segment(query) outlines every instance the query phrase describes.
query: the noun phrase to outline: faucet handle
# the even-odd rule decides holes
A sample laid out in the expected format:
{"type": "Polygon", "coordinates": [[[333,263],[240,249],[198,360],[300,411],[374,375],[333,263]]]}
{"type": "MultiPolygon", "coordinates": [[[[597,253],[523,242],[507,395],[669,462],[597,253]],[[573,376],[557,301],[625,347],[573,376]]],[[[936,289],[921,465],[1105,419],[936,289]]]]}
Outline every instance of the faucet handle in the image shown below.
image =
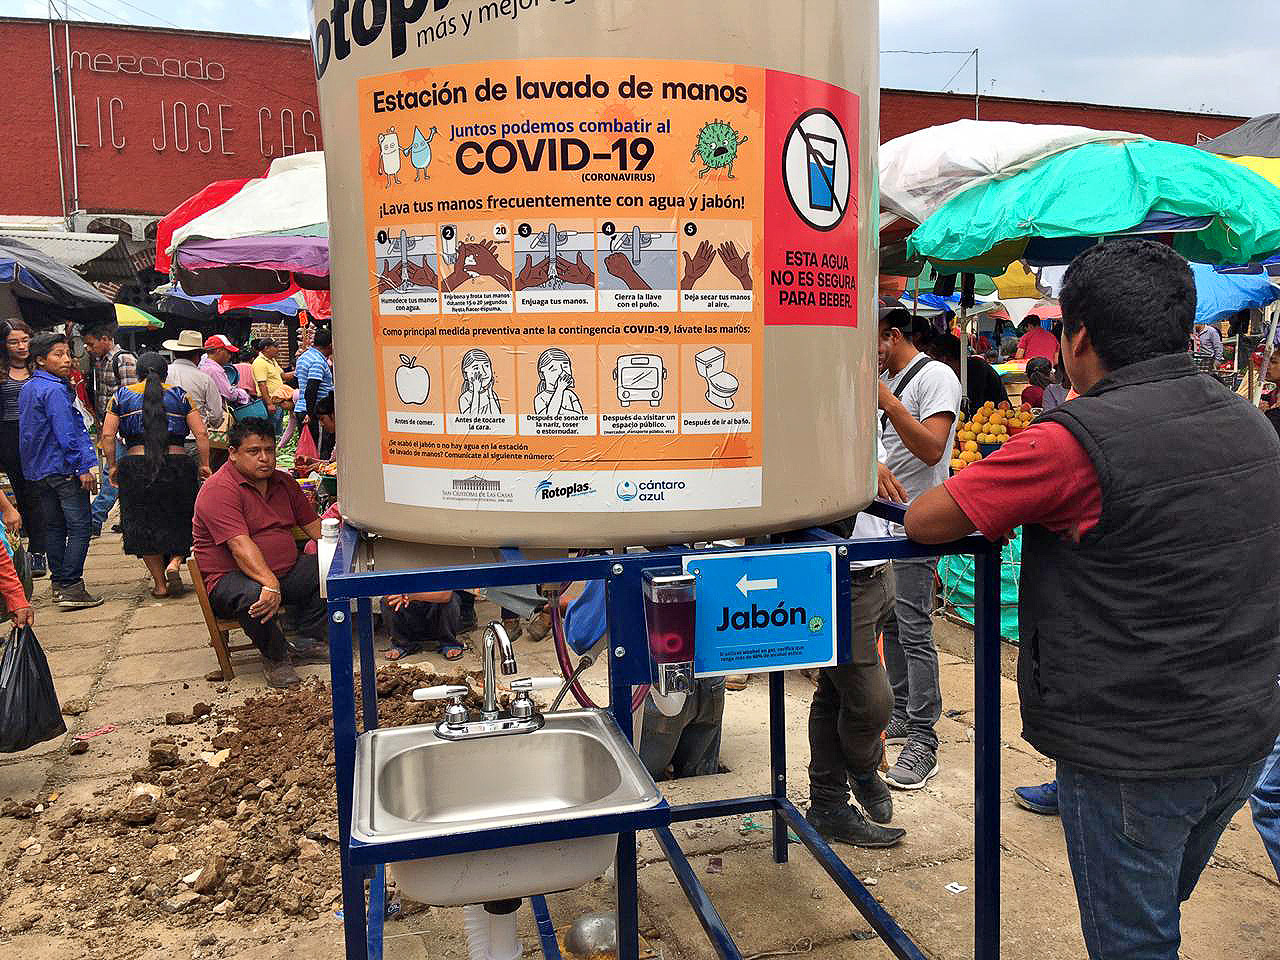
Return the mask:
{"type": "Polygon", "coordinates": [[[520,678],[510,682],[510,689],[517,692],[529,692],[549,690],[558,690],[564,682],[562,678],[552,677],[534,677],[532,678],[520,678]]]}
{"type": "Polygon", "coordinates": [[[437,686],[416,689],[412,695],[412,699],[419,702],[458,698],[464,697],[470,692],[468,686],[458,685],[441,685],[437,686]]]}

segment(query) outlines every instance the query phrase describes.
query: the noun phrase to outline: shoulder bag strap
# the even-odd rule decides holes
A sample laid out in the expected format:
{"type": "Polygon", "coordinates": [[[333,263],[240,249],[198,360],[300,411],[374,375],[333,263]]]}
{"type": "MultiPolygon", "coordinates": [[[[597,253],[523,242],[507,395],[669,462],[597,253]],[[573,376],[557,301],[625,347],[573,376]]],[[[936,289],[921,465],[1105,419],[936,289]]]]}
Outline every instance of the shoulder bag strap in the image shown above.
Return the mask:
{"type": "MultiPolygon", "coordinates": [[[[919,362],[910,367],[897,386],[893,391],[895,397],[900,399],[909,385],[922,370],[930,363],[934,361],[923,353],[919,355],[924,358],[923,362],[919,362]]],[[[889,417],[887,413],[881,413],[881,431],[887,429],[889,417]]]]}

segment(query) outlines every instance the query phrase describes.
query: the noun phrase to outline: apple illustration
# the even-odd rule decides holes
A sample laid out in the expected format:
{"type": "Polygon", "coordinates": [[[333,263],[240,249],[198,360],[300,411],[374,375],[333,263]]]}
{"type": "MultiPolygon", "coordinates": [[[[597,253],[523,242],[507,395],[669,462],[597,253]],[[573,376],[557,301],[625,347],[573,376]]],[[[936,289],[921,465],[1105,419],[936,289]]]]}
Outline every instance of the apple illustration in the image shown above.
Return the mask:
{"type": "Polygon", "coordinates": [[[401,402],[412,405],[423,405],[430,395],[431,379],[428,369],[416,365],[416,359],[400,354],[401,365],[397,370],[395,376],[396,391],[401,402]]]}

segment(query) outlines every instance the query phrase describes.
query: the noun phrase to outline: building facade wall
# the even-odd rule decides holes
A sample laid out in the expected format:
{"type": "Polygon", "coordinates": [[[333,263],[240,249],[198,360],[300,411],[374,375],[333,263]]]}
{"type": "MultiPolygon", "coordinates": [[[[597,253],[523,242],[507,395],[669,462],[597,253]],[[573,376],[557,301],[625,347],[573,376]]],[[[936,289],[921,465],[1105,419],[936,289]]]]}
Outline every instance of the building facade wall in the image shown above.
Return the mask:
{"type": "MultiPolygon", "coordinates": [[[[0,18],[0,73],[8,87],[0,113],[6,135],[0,139],[0,215],[59,217],[71,211],[161,216],[214,180],[260,176],[276,157],[322,147],[312,55],[307,41],[159,29],[0,18]]],[[[1192,144],[1198,135],[1215,136],[1239,124],[1242,118],[1126,108],[984,97],[980,109],[982,119],[1074,124],[1135,132],[1192,144]]],[[[881,102],[882,139],[974,115],[973,97],[885,89],[881,102]]]]}

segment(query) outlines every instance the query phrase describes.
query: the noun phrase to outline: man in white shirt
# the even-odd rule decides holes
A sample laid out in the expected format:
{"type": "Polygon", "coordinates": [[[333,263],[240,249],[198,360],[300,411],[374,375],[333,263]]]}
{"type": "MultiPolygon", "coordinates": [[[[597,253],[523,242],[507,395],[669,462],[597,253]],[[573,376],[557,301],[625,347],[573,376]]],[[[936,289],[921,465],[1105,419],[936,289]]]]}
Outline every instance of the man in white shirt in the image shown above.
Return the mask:
{"type": "MultiPolygon", "coordinates": [[[[899,308],[882,315],[879,326],[879,357],[882,374],[878,392],[886,465],[901,486],[908,502],[947,479],[961,396],[960,382],[949,367],[919,352],[910,340],[911,313],[899,308]]],[[[886,738],[888,744],[905,744],[887,778],[890,785],[902,789],[921,789],[938,770],[938,739],[934,728],[942,710],[938,655],[931,631],[936,557],[895,561],[896,598],[894,618],[885,629],[885,659],[894,695],[894,707],[886,738]]]]}
{"type": "MultiPolygon", "coordinates": [[[[884,752],[881,736],[892,715],[893,693],[878,651],[878,638],[895,606],[894,568],[886,561],[850,561],[851,581],[851,662],[820,670],[809,713],[810,765],[810,808],[805,818],[824,838],[863,847],[882,848],[897,845],[906,834],[902,828],[881,826],[892,820],[893,806],[889,789],[878,775],[884,752]],[[862,811],[849,803],[850,788],[862,811]]],[[[830,528],[833,533],[853,539],[873,539],[891,536],[886,522],[862,512],[830,528]]],[[[879,494],[901,502],[903,492],[887,469],[881,463],[879,494]]]]}
{"type": "Polygon", "coordinates": [[[199,413],[207,428],[216,429],[224,422],[225,412],[222,396],[212,378],[206,373],[198,368],[197,363],[204,348],[204,338],[199,331],[183,330],[177,339],[163,341],[163,347],[171,352],[174,358],[169,366],[167,384],[183,388],[193,408],[199,413]]]}
{"type": "Polygon", "coordinates": [[[1221,335],[1217,327],[1208,323],[1198,320],[1194,323],[1193,342],[1194,353],[1199,356],[1211,356],[1215,366],[1221,365],[1223,359],[1224,351],[1221,335]]]}

